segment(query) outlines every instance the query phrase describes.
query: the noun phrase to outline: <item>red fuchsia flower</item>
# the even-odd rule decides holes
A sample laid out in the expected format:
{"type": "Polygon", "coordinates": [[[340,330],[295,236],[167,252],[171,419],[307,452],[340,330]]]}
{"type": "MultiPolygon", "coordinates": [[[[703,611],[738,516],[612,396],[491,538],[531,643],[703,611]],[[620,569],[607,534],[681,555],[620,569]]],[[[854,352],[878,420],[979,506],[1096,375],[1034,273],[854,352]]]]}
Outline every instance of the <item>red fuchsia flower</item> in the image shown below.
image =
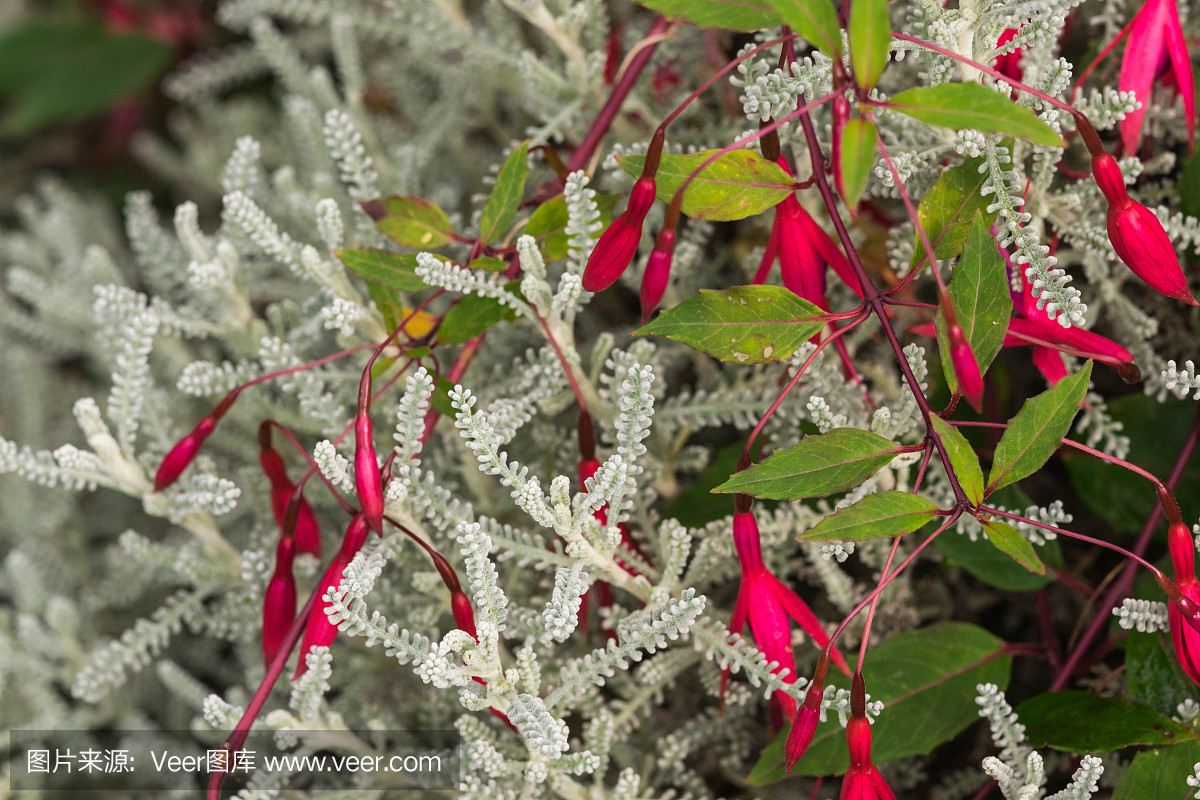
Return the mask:
{"type": "Polygon", "coordinates": [[[829,663],[829,655],[823,652],[817,664],[813,679],[807,688],[804,701],[792,722],[792,727],[785,743],[785,764],[787,773],[791,770],[808,749],[813,739],[818,722],[824,691],[824,683],[829,663]]]}
{"type": "Polygon", "coordinates": [[[960,325],[955,322],[948,326],[947,334],[950,346],[950,357],[959,390],[970,405],[978,412],[982,411],[983,378],[976,358],[960,325]]]}
{"type": "Polygon", "coordinates": [[[373,428],[368,409],[362,408],[356,416],[355,423],[356,450],[355,455],[355,478],[356,490],[363,514],[371,530],[382,535],[382,518],[384,505],[381,474],[373,441],[373,428]]]}
{"type": "Polygon", "coordinates": [[[640,289],[640,298],[643,323],[647,322],[661,301],[669,280],[676,235],[673,229],[664,228],[660,233],[646,265],[640,289]]]}
{"type": "Polygon", "coordinates": [[[284,534],[277,545],[274,570],[266,590],[263,607],[262,647],[265,666],[269,666],[275,658],[295,619],[296,611],[296,586],[293,573],[293,563],[296,547],[295,538],[284,534]]]}
{"type": "Polygon", "coordinates": [[[330,645],[336,637],[338,627],[330,621],[326,610],[332,605],[325,598],[326,594],[337,589],[340,584],[345,569],[364,544],[371,529],[363,512],[354,516],[346,530],[341,546],[323,576],[318,588],[318,599],[307,620],[305,632],[301,643],[299,660],[293,681],[307,670],[306,656],[314,647],[330,645]]]}
{"type": "Polygon", "coordinates": [[[1127,42],[1119,79],[1119,90],[1133,92],[1142,104],[1141,108],[1126,114],[1120,125],[1123,145],[1126,153],[1137,153],[1143,120],[1149,104],[1155,79],[1162,76],[1165,84],[1174,86],[1183,99],[1190,148],[1194,143],[1196,109],[1195,105],[1193,68],[1180,20],[1178,8],[1175,0],[1147,0],[1128,25],[1129,37],[1127,42]]]}
{"type": "MultiPolygon", "coordinates": [[[[1022,48],[1017,48],[1012,51],[996,58],[994,63],[995,69],[1006,77],[1017,82],[1022,81],[1023,71],[1020,65],[1022,54],[1022,48]]],[[[1009,28],[1002,34],[997,42],[997,48],[1005,45],[1012,41],[1018,34],[1018,29],[1009,28]]]]}
{"type": "MultiPolygon", "coordinates": [[[[1189,289],[1187,280],[1171,242],[1156,215],[1144,206],[1129,198],[1120,169],[1113,157],[1105,152],[1093,153],[1093,175],[1097,184],[1108,201],[1107,229],[1110,240],[1119,257],[1137,276],[1155,291],[1192,305],[1199,305],[1189,289]]],[[[1150,0],[1148,6],[1157,0],[1150,0]]]]}
{"type": "Polygon", "coordinates": [[[301,493],[298,498],[293,528],[288,525],[288,507],[297,486],[288,478],[282,457],[278,451],[271,446],[269,423],[263,423],[259,430],[260,452],[260,463],[271,484],[270,496],[274,518],[283,536],[295,536],[296,548],[301,552],[319,557],[321,552],[321,533],[314,512],[301,493]]]}
{"type": "MultiPolygon", "coordinates": [[[[1195,542],[1186,524],[1180,522],[1171,525],[1168,532],[1169,551],[1174,571],[1174,583],[1179,593],[1193,603],[1200,603],[1200,582],[1197,578],[1194,565],[1195,542]]],[[[1176,602],[1168,603],[1168,617],[1175,653],[1180,664],[1188,676],[1200,686],[1200,632],[1186,621],[1176,602]]]]}
{"type": "MultiPolygon", "coordinates": [[[[776,671],[787,669],[789,674],[782,680],[793,684],[796,678],[790,618],[796,621],[818,646],[825,647],[829,642],[829,637],[807,604],[768,569],[763,561],[759,531],[755,516],[748,509],[735,511],[733,522],[733,537],[742,572],[742,578],[729,630],[740,634],[748,621],[755,644],[770,662],[777,662],[776,671]]],[[[777,692],[772,695],[772,702],[781,709],[784,721],[791,720],[797,712],[796,701],[789,695],[777,692]]],[[[849,671],[842,656],[835,648],[831,651],[833,659],[842,670],[849,671]]]]}
{"type": "Polygon", "coordinates": [[[236,400],[240,392],[240,388],[229,393],[208,416],[202,418],[195,428],[174,445],[164,457],[156,472],[154,480],[154,492],[161,491],[174,483],[193,461],[207,438],[215,429],[216,425],[236,400]]]}
{"type": "Polygon", "coordinates": [[[869,721],[865,714],[865,687],[861,673],[855,673],[852,683],[851,698],[851,716],[846,728],[850,764],[842,783],[840,800],[896,800],[896,796],[872,762],[871,750],[872,738],[869,721]]]}

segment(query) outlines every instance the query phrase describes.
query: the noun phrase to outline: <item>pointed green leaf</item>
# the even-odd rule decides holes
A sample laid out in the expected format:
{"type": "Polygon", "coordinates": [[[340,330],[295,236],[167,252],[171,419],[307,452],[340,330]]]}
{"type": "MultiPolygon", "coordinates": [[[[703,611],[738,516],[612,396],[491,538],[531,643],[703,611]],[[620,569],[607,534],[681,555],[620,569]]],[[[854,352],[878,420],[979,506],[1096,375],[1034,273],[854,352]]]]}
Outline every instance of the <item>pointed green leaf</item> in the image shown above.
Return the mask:
{"type": "Polygon", "coordinates": [[[825,496],[852,488],[868,478],[899,454],[898,445],[876,434],[852,428],[836,428],[824,434],[806,436],[795,446],[774,453],[762,462],[736,473],[713,491],[719,493],[743,492],[759,498],[792,500],[825,496]]]}
{"type": "Polygon", "coordinates": [[[1182,743],[1139,752],[1124,773],[1112,796],[1112,800],[1145,800],[1150,797],[1159,800],[1193,800],[1196,789],[1187,785],[1187,779],[1195,775],[1194,764],[1200,763],[1200,742],[1188,741],[1182,743]]]}
{"type": "Polygon", "coordinates": [[[747,32],[780,25],[780,17],[766,0],[637,0],[643,5],[671,19],[681,19],[700,28],[719,28],[747,32]]]}
{"type": "Polygon", "coordinates": [[[854,0],[850,13],[848,28],[851,62],[856,82],[866,90],[874,86],[888,62],[891,40],[890,18],[887,0],[854,0]]]}
{"type": "Polygon", "coordinates": [[[500,259],[485,256],[476,258],[467,264],[467,268],[494,272],[503,272],[508,268],[508,264],[500,259]]]}
{"type": "MultiPolygon", "coordinates": [[[[982,187],[989,173],[978,169],[986,163],[983,157],[966,159],[962,164],[942,172],[934,186],[923,197],[918,208],[918,218],[934,249],[935,258],[939,260],[954,258],[961,253],[975,214],[983,213],[984,223],[990,226],[996,214],[986,212],[992,198],[982,195],[982,187]]],[[[925,247],[918,236],[910,264],[914,267],[925,262],[925,247]]]]}
{"type": "MultiPolygon", "coordinates": [[[[962,254],[955,266],[948,290],[957,318],[979,366],[980,373],[984,374],[1002,347],[1012,310],[1004,257],[1000,253],[990,232],[990,223],[985,222],[982,213],[976,212],[967,236],[962,254]]],[[[937,337],[948,387],[952,393],[958,385],[949,354],[949,341],[944,317],[939,310],[935,318],[937,337]]]]}
{"type": "Polygon", "coordinates": [[[663,312],[650,323],[634,332],[639,335],[661,335],[681,342],[723,361],[742,364],[768,363],[788,358],[799,346],[822,329],[825,312],[781,286],[753,285],[720,290],[701,290],[699,294],[663,312]]]}
{"type": "Polygon", "coordinates": [[[919,495],[896,491],[888,491],[867,495],[857,502],[836,512],[820,521],[816,526],[795,538],[802,542],[825,541],[864,541],[870,539],[891,537],[913,532],[928,522],[937,514],[938,508],[935,503],[919,495]]]}
{"type": "MultiPolygon", "coordinates": [[[[720,156],[691,181],[683,196],[682,212],[689,217],[717,221],[733,221],[753,216],[773,207],[794,191],[795,180],[778,165],[749,150],[734,150],[720,156]]],[[[656,177],[656,196],[668,204],[687,178],[718,150],[706,150],[687,155],[663,154],[656,177]]],[[[629,175],[640,176],[645,157],[640,155],[618,157],[617,162],[629,175]]]]}
{"type": "MultiPolygon", "coordinates": [[[[1025,569],[982,537],[972,541],[968,535],[948,531],[935,540],[935,545],[945,556],[948,564],[961,567],[980,580],[1005,591],[1024,592],[1036,590],[1054,581],[1053,576],[1046,574],[1034,574],[1025,569]]],[[[1055,539],[1033,548],[1041,560],[1058,567],[1062,566],[1061,550],[1055,539]]]]}
{"type": "Polygon", "coordinates": [[[934,414],[931,419],[934,430],[945,446],[949,460],[968,498],[976,505],[983,500],[984,481],[979,461],[972,447],[959,430],[934,414]]]}
{"type": "Polygon", "coordinates": [[[1063,139],[1031,110],[1016,104],[1008,97],[978,83],[948,83],[930,87],[916,87],[898,93],[887,102],[887,107],[931,125],[956,129],[971,129],[1014,136],[1048,147],[1066,147],[1063,139]]]}
{"type": "Polygon", "coordinates": [[[1045,575],[1045,567],[1035,552],[1031,543],[1014,528],[1008,524],[995,519],[980,520],[988,538],[996,548],[1007,555],[1030,572],[1037,575],[1045,575]]]}
{"type": "Polygon", "coordinates": [[[436,342],[444,345],[464,343],[485,332],[505,317],[507,308],[494,298],[474,295],[465,295],[447,311],[438,330],[436,342]]]}
{"type": "Polygon", "coordinates": [[[430,287],[416,275],[416,256],[411,254],[399,254],[379,249],[364,248],[339,250],[336,254],[346,267],[370,282],[389,288],[406,292],[416,292],[430,287]]]}
{"type": "Polygon", "coordinates": [[[530,170],[527,163],[529,143],[527,139],[511,153],[499,172],[491,194],[485,204],[481,213],[479,238],[484,245],[495,240],[508,230],[512,223],[524,194],[525,184],[530,170]]]}
{"type": "Polygon", "coordinates": [[[848,121],[843,129],[840,153],[840,165],[846,194],[845,199],[847,206],[851,208],[855,207],[867,183],[875,160],[876,128],[874,124],[862,119],[856,118],[848,121]]]}
{"type": "Polygon", "coordinates": [[[841,48],[842,38],[836,12],[830,0],[769,0],[771,4],[783,18],[783,22],[811,44],[832,58],[841,59],[841,48]]]}
{"type": "MultiPolygon", "coordinates": [[[[979,720],[976,684],[990,682],[1006,689],[1011,671],[1011,657],[1003,652],[1004,642],[984,629],[967,623],[948,622],[892,636],[871,650],[862,671],[872,700],[881,700],[886,707],[872,726],[872,756],[876,764],[927,753],[979,720]]],[[[845,729],[835,723],[819,725],[809,750],[790,775],[828,775],[845,771],[848,765],[845,729]]],[[[746,782],[756,786],[784,779],[784,745],[788,732],[787,726],[766,749],[746,782]]],[[[847,689],[850,680],[832,669],[827,684],[847,689]]]]}
{"type": "Polygon", "coordinates": [[[444,212],[436,205],[419,197],[407,196],[392,196],[365,201],[360,204],[364,211],[375,221],[377,230],[403,246],[426,249],[439,247],[451,241],[452,228],[444,212]]]}
{"type": "Polygon", "coordinates": [[[1037,695],[1020,704],[1015,710],[1026,731],[1026,742],[1034,747],[1046,746],[1075,753],[1104,753],[1135,745],[1167,745],[1197,739],[1197,732],[1146,706],[1135,705],[1119,697],[1101,697],[1085,691],[1063,691],[1037,695]]]}
{"type": "Polygon", "coordinates": [[[1060,446],[1062,438],[1067,435],[1088,387],[1093,362],[1089,361],[1078,372],[1063,379],[1046,391],[1026,401],[1016,416],[1011,419],[995,451],[986,493],[1016,482],[1036,472],[1060,446]]]}

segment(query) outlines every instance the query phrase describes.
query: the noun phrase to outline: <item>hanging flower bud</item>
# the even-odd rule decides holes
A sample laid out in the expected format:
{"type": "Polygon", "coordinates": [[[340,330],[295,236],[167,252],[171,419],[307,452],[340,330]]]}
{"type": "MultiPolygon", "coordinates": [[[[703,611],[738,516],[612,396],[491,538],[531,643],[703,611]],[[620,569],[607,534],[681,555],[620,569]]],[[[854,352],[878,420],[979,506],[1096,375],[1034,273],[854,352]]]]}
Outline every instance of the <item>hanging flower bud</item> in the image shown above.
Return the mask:
{"type": "Polygon", "coordinates": [[[807,689],[804,701],[792,722],[792,726],[785,744],[785,759],[786,771],[790,772],[809,747],[813,739],[818,721],[823,697],[825,679],[829,664],[829,656],[823,651],[812,680],[807,689]]]}
{"type": "Polygon", "coordinates": [[[313,511],[301,493],[296,493],[296,486],[289,478],[281,455],[271,444],[269,421],[261,424],[259,431],[260,463],[271,484],[270,496],[274,518],[283,536],[294,536],[298,551],[319,557],[321,552],[321,532],[313,511]],[[297,507],[289,516],[289,506],[293,499],[295,494],[297,507]]]}
{"type": "Polygon", "coordinates": [[[964,398],[979,413],[982,409],[983,380],[977,361],[961,327],[956,322],[948,326],[948,335],[951,351],[951,361],[960,390],[964,398]]]}
{"type": "Polygon", "coordinates": [[[216,425],[236,400],[241,390],[238,388],[229,393],[209,415],[200,420],[193,430],[173,446],[164,457],[156,472],[154,480],[154,491],[159,492],[174,483],[193,461],[204,442],[215,429],[216,425]]]}
{"type": "Polygon", "coordinates": [[[669,280],[676,237],[674,230],[665,228],[660,233],[646,266],[641,284],[640,297],[643,323],[647,322],[661,301],[669,280]]]}
{"type": "Polygon", "coordinates": [[[293,563],[296,545],[294,538],[285,535],[280,540],[276,551],[274,572],[267,586],[263,607],[262,646],[265,666],[269,666],[275,658],[289,630],[294,622],[296,613],[296,588],[293,572],[293,563]]]}
{"type": "Polygon", "coordinates": [[[373,428],[368,409],[361,408],[355,418],[355,438],[356,442],[355,461],[355,485],[362,511],[371,530],[382,536],[382,518],[384,505],[381,474],[373,440],[373,428]]]}
{"type": "Polygon", "coordinates": [[[840,796],[840,800],[896,800],[896,796],[872,762],[871,750],[872,738],[869,721],[865,714],[865,688],[861,673],[855,673],[852,681],[851,698],[851,716],[846,728],[850,765],[844,777],[840,796]]]}
{"type": "Polygon", "coordinates": [[[308,618],[300,649],[300,657],[293,680],[303,674],[307,669],[306,657],[313,647],[329,646],[336,637],[338,627],[329,620],[327,610],[331,604],[324,598],[327,593],[337,589],[340,584],[345,568],[363,546],[370,530],[369,525],[363,513],[358,513],[351,521],[344,535],[342,545],[322,577],[317,589],[318,598],[308,618]]]}
{"type": "Polygon", "coordinates": [[[644,161],[642,174],[633,186],[626,210],[617,217],[596,243],[582,275],[582,287],[589,292],[599,292],[611,286],[629,265],[637,251],[645,218],[653,204],[656,194],[655,174],[658,168],[665,135],[661,130],[656,132],[652,139],[644,161]]]}
{"type": "Polygon", "coordinates": [[[1111,243],[1123,263],[1151,288],[1162,294],[1192,305],[1200,305],[1189,290],[1188,282],[1170,239],[1156,215],[1147,208],[1128,196],[1120,169],[1115,160],[1104,151],[1093,155],[1093,177],[1109,203],[1107,215],[1107,230],[1111,243]]]}

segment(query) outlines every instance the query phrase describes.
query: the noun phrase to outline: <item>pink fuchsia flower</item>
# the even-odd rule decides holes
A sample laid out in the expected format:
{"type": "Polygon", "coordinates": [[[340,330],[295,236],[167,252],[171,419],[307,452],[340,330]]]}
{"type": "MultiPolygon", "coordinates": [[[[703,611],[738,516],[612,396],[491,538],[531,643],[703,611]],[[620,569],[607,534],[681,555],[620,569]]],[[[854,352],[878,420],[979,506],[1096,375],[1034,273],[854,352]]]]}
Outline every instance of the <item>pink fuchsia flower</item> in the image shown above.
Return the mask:
{"type": "Polygon", "coordinates": [[[1182,97],[1190,147],[1194,144],[1196,110],[1195,106],[1193,68],[1181,24],[1176,0],[1147,0],[1128,25],[1128,38],[1119,78],[1119,90],[1133,92],[1142,104],[1141,108],[1126,114],[1120,125],[1123,145],[1126,153],[1133,154],[1137,152],[1144,118],[1152,93],[1153,82],[1160,76],[1164,76],[1164,84],[1170,82],[1182,97]]]}
{"type": "Polygon", "coordinates": [[[364,544],[370,531],[369,523],[362,512],[354,516],[346,530],[341,547],[322,577],[317,589],[318,599],[307,620],[305,632],[301,643],[299,660],[293,680],[303,674],[307,669],[306,657],[313,647],[329,646],[336,637],[338,627],[330,621],[327,611],[331,604],[324,596],[328,593],[336,590],[340,584],[345,569],[364,544]]]}
{"type": "Polygon", "coordinates": [[[277,546],[274,571],[268,583],[263,604],[262,648],[265,666],[269,666],[275,658],[295,619],[296,611],[296,586],[293,573],[293,564],[296,545],[293,536],[283,535],[277,546]]]}
{"type": "Polygon", "coordinates": [[[871,748],[872,740],[869,721],[866,717],[865,687],[862,674],[858,671],[853,675],[851,691],[851,716],[846,728],[850,765],[842,782],[841,800],[896,800],[896,796],[872,762],[871,748]]]}
{"type": "Polygon", "coordinates": [[[229,393],[210,414],[200,420],[192,431],[177,442],[165,456],[156,471],[153,484],[155,493],[161,491],[174,483],[193,461],[207,438],[214,431],[217,424],[239,396],[241,389],[238,388],[229,393]]]}
{"type": "MultiPolygon", "coordinates": [[[[1187,525],[1181,522],[1169,526],[1168,537],[1169,550],[1174,572],[1174,582],[1178,592],[1193,603],[1200,603],[1200,582],[1197,578],[1194,565],[1195,542],[1187,525]]],[[[1176,657],[1187,675],[1200,686],[1200,632],[1185,620],[1176,603],[1168,603],[1168,618],[1176,657]]]]}
{"type": "Polygon", "coordinates": [[[1188,282],[1170,239],[1156,216],[1147,208],[1129,197],[1119,166],[1109,154],[1103,152],[1093,155],[1093,177],[1108,201],[1107,229],[1110,240],[1120,259],[1143,281],[1155,291],[1192,305],[1198,305],[1188,286],[1188,282]]]}
{"type": "Polygon", "coordinates": [[[357,413],[355,421],[355,437],[356,441],[355,460],[355,481],[357,494],[363,514],[371,530],[382,535],[382,519],[384,503],[383,499],[382,478],[373,441],[373,428],[368,409],[363,408],[357,413]]]}
{"type": "Polygon", "coordinates": [[[674,229],[664,228],[660,233],[646,265],[640,289],[640,299],[643,323],[647,322],[661,301],[669,280],[676,238],[674,229]]]}
{"type": "Polygon", "coordinates": [[[788,773],[806,752],[812,742],[818,722],[824,691],[824,683],[829,663],[829,655],[823,652],[817,664],[813,678],[806,691],[804,701],[792,721],[792,727],[785,743],[785,764],[788,773]]]}
{"type": "MultiPolygon", "coordinates": [[[[770,662],[776,662],[776,672],[785,669],[789,672],[782,680],[794,684],[796,677],[790,620],[795,620],[819,647],[826,647],[831,640],[807,604],[768,569],[763,560],[758,525],[753,513],[747,510],[735,512],[733,522],[733,539],[742,572],[742,578],[729,630],[739,634],[748,622],[756,645],[770,662]]],[[[791,696],[777,692],[771,698],[782,710],[784,720],[791,720],[797,712],[796,702],[791,696]]],[[[842,656],[835,648],[831,651],[833,659],[842,670],[849,671],[842,656]]]]}

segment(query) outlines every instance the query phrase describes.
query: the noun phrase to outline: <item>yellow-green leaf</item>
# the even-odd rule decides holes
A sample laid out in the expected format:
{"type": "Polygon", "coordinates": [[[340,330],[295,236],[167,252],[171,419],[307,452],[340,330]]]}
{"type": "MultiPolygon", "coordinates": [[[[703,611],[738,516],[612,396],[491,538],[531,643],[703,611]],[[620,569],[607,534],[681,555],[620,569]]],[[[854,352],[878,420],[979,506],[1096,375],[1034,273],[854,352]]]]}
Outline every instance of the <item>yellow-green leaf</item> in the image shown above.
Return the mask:
{"type": "Polygon", "coordinates": [[[946,449],[949,460],[964,491],[971,502],[977,505],[983,500],[984,488],[983,474],[978,459],[971,446],[960,431],[938,416],[932,415],[931,422],[934,430],[938,435],[946,449]]]}
{"type": "Polygon", "coordinates": [[[1007,555],[1030,572],[1039,575],[1045,574],[1045,566],[1034,550],[1031,543],[1018,531],[1010,525],[995,519],[980,520],[988,538],[996,548],[1007,555]]]}
{"type": "Polygon", "coordinates": [[[452,228],[444,212],[436,205],[419,197],[407,196],[391,196],[362,202],[361,207],[376,223],[376,228],[402,246],[426,249],[438,247],[451,241],[452,228]]]}
{"type": "Polygon", "coordinates": [[[770,3],[782,17],[784,22],[803,38],[832,58],[841,59],[841,33],[836,11],[830,0],[770,0],[770,3]]]}
{"type": "Polygon", "coordinates": [[[1051,147],[1066,147],[1063,139],[1031,110],[1018,105],[1006,96],[976,83],[948,83],[930,87],[914,87],[893,96],[886,106],[892,110],[910,116],[931,125],[956,129],[973,129],[985,132],[994,132],[1026,139],[1036,144],[1051,147]]]}
{"type": "Polygon", "coordinates": [[[867,120],[856,118],[848,121],[841,132],[840,165],[845,193],[844,199],[848,207],[855,208],[868,181],[875,158],[875,152],[877,133],[875,125],[867,120]]]}
{"type": "Polygon", "coordinates": [[[656,11],[668,18],[682,19],[700,28],[719,28],[747,32],[780,25],[780,17],[765,0],[637,0],[643,5],[656,11]]]}
{"type": "Polygon", "coordinates": [[[400,254],[373,248],[339,250],[335,253],[345,266],[371,283],[405,292],[414,292],[430,288],[415,272],[417,264],[415,254],[400,254]]]}
{"type": "MultiPolygon", "coordinates": [[[[794,179],[778,165],[749,150],[734,150],[720,156],[689,183],[683,197],[682,212],[689,217],[719,221],[733,221],[753,216],[773,207],[794,191],[794,179]]],[[[656,177],[656,196],[668,203],[688,177],[719,150],[708,150],[686,155],[663,154],[656,177]]],[[[618,157],[618,163],[629,175],[640,176],[645,157],[641,155],[618,157]]]]}
{"type": "Polygon", "coordinates": [[[864,541],[870,539],[891,537],[913,532],[920,528],[937,514],[938,508],[935,503],[919,495],[896,491],[888,491],[867,495],[857,502],[839,510],[796,538],[799,542],[828,541],[864,541]]]}
{"type": "Polygon", "coordinates": [[[512,223],[521,201],[529,171],[527,160],[529,143],[527,139],[511,153],[499,172],[492,192],[481,213],[479,238],[484,245],[492,242],[506,231],[512,223]]]}
{"type": "Polygon", "coordinates": [[[888,10],[888,0],[854,0],[850,12],[848,28],[851,62],[856,82],[867,90],[874,86],[888,62],[891,40],[890,16],[888,10]]]}

